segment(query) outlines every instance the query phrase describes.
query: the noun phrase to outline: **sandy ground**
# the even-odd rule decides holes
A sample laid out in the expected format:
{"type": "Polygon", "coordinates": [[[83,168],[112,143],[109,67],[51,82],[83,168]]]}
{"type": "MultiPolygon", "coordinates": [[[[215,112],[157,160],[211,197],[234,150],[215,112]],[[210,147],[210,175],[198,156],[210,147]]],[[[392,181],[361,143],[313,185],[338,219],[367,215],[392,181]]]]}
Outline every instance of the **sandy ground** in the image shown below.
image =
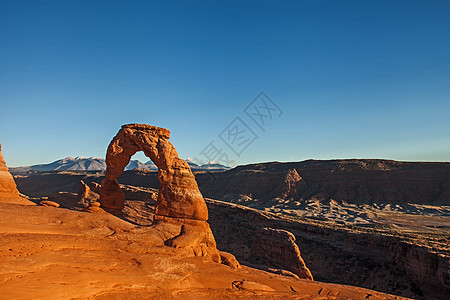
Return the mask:
{"type": "Polygon", "coordinates": [[[169,247],[163,245],[163,233],[151,226],[137,226],[107,214],[93,214],[59,208],[0,203],[0,298],[5,299],[182,299],[237,299],[242,298],[287,299],[402,299],[398,297],[360,288],[301,280],[265,272],[244,266],[240,269],[232,269],[227,266],[215,263],[204,257],[191,257],[186,251],[169,247]]]}

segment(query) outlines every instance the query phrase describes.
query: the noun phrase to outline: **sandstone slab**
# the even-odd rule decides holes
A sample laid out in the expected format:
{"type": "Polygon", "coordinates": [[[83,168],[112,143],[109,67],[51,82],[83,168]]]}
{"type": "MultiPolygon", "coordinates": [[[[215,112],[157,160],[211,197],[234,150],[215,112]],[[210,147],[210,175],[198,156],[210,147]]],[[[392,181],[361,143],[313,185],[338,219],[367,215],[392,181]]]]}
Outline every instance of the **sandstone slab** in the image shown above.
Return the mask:
{"type": "Polygon", "coordinates": [[[299,248],[295,242],[296,241],[295,237],[291,232],[282,229],[262,228],[258,232],[253,242],[251,250],[251,256],[254,258],[260,258],[268,260],[273,263],[283,266],[287,270],[291,271],[303,279],[313,280],[313,276],[301,256],[299,248]]]}
{"type": "Polygon", "coordinates": [[[403,298],[361,288],[295,279],[258,270],[243,266],[238,270],[206,260],[202,257],[187,257],[182,248],[164,247],[162,237],[155,227],[151,226],[138,228],[109,214],[91,214],[64,209],[50,209],[39,206],[28,206],[0,203],[0,283],[1,299],[186,299],[393,299],[403,298]]]}
{"type": "Polygon", "coordinates": [[[40,206],[53,207],[57,208],[61,205],[56,202],[47,200],[43,200],[39,202],[39,204],[40,206]]]}

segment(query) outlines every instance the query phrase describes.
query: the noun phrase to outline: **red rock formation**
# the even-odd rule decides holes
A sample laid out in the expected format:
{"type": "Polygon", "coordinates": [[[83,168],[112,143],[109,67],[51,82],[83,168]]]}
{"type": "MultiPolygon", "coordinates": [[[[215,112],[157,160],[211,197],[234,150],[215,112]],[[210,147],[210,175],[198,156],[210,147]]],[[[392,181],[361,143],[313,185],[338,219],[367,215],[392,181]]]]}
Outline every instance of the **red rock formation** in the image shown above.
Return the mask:
{"type": "Polygon", "coordinates": [[[77,197],[79,201],[78,202],[79,205],[85,207],[90,206],[91,202],[96,202],[99,198],[99,194],[91,190],[91,188],[87,185],[81,180],[80,179],[80,183],[77,197]]]}
{"type": "Polygon", "coordinates": [[[101,185],[95,182],[91,182],[89,185],[90,190],[94,192],[95,193],[100,194],[101,186],[101,185]]]}
{"type": "Polygon", "coordinates": [[[103,208],[117,209],[121,210],[124,206],[125,196],[119,185],[117,179],[122,173],[132,157],[137,151],[141,151],[153,161],[158,168],[158,177],[160,184],[155,210],[154,225],[161,226],[166,237],[165,244],[174,247],[191,249],[196,256],[209,256],[216,261],[220,261],[220,256],[216,248],[216,244],[208,223],[208,212],[205,201],[198,188],[195,178],[186,161],[180,159],[174,147],[169,141],[170,131],[166,129],[144,124],[129,124],[123,125],[108,147],[106,158],[107,168],[100,192],[100,203],[103,208]]]}
{"type": "Polygon", "coordinates": [[[293,272],[299,276],[299,278],[313,280],[313,277],[310,271],[306,266],[300,254],[300,250],[295,242],[295,236],[290,232],[282,229],[262,228],[258,232],[253,242],[251,250],[251,255],[253,260],[258,259],[268,260],[271,264],[279,265],[283,268],[293,272]]]}
{"type": "Polygon", "coordinates": [[[221,251],[219,251],[220,256],[223,264],[227,265],[234,269],[242,268],[241,267],[239,263],[233,254],[227,252],[221,251]]]}
{"type": "Polygon", "coordinates": [[[32,204],[31,202],[19,196],[19,193],[13,178],[8,169],[4,160],[1,150],[1,143],[0,146],[0,202],[16,203],[23,204],[32,204]]]}
{"type": "Polygon", "coordinates": [[[107,168],[101,191],[101,202],[103,207],[117,209],[122,209],[124,204],[124,196],[118,184],[117,179],[123,172],[130,159],[137,151],[141,151],[154,162],[158,169],[158,177],[160,184],[155,214],[161,216],[205,221],[209,218],[207,208],[193,175],[186,161],[180,159],[174,147],[169,141],[170,131],[166,129],[144,124],[125,124],[109,145],[106,158],[107,168]]]}
{"type": "Polygon", "coordinates": [[[90,186],[86,185],[81,179],[80,181],[79,188],[77,196],[77,201],[78,199],[77,206],[82,207],[84,211],[92,213],[106,213],[102,208],[100,208],[101,204],[98,201],[100,195],[97,193],[100,192],[101,186],[93,181],[90,186]],[[94,189],[93,191],[91,187],[94,189]]]}
{"type": "Polygon", "coordinates": [[[52,207],[58,208],[61,205],[53,201],[45,200],[43,200],[39,202],[40,207],[41,206],[52,207]]]}
{"type": "Polygon", "coordinates": [[[85,181],[80,180],[78,194],[79,200],[84,199],[96,201],[99,197],[99,194],[91,190],[90,186],[87,185],[83,182],[85,181]]]}

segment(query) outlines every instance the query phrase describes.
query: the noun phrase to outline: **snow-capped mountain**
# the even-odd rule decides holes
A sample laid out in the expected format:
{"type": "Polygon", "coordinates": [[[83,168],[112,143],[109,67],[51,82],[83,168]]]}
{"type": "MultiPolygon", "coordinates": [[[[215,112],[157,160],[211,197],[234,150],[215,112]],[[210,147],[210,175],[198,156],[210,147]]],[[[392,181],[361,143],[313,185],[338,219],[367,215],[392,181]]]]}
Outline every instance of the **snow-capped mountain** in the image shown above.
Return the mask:
{"type": "MultiPolygon", "coordinates": [[[[104,158],[92,157],[88,158],[79,156],[77,157],[67,157],[48,164],[43,164],[21,167],[9,168],[10,172],[14,174],[21,174],[31,171],[49,171],[68,170],[77,171],[86,170],[90,171],[101,170],[106,170],[106,162],[104,158]]],[[[230,168],[216,163],[205,164],[200,166],[188,160],[187,162],[193,171],[224,171],[230,168]]],[[[125,169],[125,170],[140,169],[156,170],[158,169],[154,163],[150,160],[148,162],[144,163],[138,160],[131,160],[125,169]]]]}
{"type": "Polygon", "coordinates": [[[94,157],[88,158],[79,156],[74,158],[72,157],[67,157],[63,159],[58,160],[48,164],[41,164],[23,167],[9,168],[12,173],[26,172],[31,170],[34,171],[43,171],[66,170],[106,170],[106,164],[105,159],[101,158],[94,157]]]}

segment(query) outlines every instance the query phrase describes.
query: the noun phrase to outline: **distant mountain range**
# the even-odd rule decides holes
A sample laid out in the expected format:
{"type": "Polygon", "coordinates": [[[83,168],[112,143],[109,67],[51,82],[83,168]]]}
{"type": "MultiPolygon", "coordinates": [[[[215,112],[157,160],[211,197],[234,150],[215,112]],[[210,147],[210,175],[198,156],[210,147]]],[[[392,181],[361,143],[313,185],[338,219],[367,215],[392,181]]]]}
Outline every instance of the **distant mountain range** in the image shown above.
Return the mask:
{"type": "MultiPolygon", "coordinates": [[[[60,171],[64,170],[81,171],[86,170],[90,171],[101,170],[106,170],[106,162],[104,158],[92,157],[88,158],[79,156],[80,157],[67,157],[48,164],[41,164],[29,166],[8,168],[12,174],[21,174],[26,173],[29,171],[60,171]]],[[[187,161],[192,171],[221,171],[228,170],[229,167],[212,162],[207,164],[198,165],[188,160],[187,161]]],[[[158,170],[155,164],[150,159],[148,162],[144,163],[138,160],[131,160],[129,164],[126,166],[125,170],[139,169],[158,170]]]]}

